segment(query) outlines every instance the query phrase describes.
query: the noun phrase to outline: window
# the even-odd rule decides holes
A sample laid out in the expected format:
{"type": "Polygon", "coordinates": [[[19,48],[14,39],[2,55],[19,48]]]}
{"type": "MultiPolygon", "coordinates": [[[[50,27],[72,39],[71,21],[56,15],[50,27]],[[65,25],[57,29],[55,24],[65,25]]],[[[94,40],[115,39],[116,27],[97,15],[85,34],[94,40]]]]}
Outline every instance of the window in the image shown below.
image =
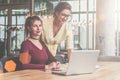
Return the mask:
{"type": "MultiPolygon", "coordinates": [[[[68,0],[66,1],[68,2],[71,4],[72,8],[72,18],[71,22],[74,28],[73,27],[74,31],[73,29],[74,33],[74,49],[79,49],[81,47],[83,49],[95,49],[96,42],[95,40],[95,36],[96,32],[95,34],[96,29],[95,31],[96,27],[95,29],[96,25],[95,27],[96,23],[96,16],[95,18],[96,14],[96,0],[68,0]]],[[[65,1],[67,0],[61,0],[61,1],[65,1]]]]}

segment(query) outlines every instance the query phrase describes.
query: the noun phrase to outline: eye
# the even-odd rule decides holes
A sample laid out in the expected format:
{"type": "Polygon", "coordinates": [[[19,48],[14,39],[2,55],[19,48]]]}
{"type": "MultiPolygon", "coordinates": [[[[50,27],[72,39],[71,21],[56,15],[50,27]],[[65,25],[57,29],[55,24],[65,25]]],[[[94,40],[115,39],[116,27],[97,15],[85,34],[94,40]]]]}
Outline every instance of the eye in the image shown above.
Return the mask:
{"type": "Polygon", "coordinates": [[[39,25],[39,27],[42,27],[42,25],[39,25]]]}
{"type": "Polygon", "coordinates": [[[33,25],[33,27],[37,27],[37,25],[33,25]]]}
{"type": "Polygon", "coordinates": [[[69,18],[67,17],[71,16],[63,13],[62,16],[69,18]]]}

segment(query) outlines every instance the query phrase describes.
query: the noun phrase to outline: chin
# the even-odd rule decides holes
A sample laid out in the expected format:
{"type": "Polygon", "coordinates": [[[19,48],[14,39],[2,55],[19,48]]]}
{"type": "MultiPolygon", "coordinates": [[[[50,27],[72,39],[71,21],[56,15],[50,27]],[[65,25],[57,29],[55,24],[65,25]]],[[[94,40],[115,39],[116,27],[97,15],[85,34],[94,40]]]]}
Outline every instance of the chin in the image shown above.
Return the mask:
{"type": "Polygon", "coordinates": [[[66,23],[62,21],[61,24],[62,24],[66,23]]]}
{"type": "Polygon", "coordinates": [[[67,21],[62,21],[62,23],[65,23],[67,21]]]}
{"type": "Polygon", "coordinates": [[[42,35],[41,34],[40,32],[39,34],[35,34],[38,36],[42,35]]]}

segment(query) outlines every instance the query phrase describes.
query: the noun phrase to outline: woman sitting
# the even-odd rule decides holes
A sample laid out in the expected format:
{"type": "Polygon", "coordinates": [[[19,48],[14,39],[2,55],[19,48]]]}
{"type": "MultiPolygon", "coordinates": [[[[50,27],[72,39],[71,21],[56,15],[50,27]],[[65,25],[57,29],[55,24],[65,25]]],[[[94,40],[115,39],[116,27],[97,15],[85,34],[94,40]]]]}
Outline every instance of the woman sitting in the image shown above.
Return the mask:
{"type": "Polygon", "coordinates": [[[25,24],[25,33],[27,38],[26,40],[22,42],[21,47],[20,61],[22,62],[23,69],[48,69],[59,68],[60,66],[60,64],[52,55],[44,43],[40,40],[40,36],[43,30],[42,24],[42,20],[37,16],[31,16],[27,18],[25,24]]]}

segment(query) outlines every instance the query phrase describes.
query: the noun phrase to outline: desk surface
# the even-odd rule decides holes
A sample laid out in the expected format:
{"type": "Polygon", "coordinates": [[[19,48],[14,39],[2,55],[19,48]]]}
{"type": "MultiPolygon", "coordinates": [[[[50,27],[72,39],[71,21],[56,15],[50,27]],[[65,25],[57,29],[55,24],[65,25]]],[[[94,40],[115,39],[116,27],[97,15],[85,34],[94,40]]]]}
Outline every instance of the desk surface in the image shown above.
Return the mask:
{"type": "Polygon", "coordinates": [[[90,74],[79,75],[69,76],[65,76],[53,74],[49,73],[51,72],[46,72],[38,70],[24,70],[12,72],[6,73],[1,73],[0,76],[0,80],[120,80],[120,62],[98,62],[98,65],[101,67],[97,69],[94,73],[90,74]]]}

